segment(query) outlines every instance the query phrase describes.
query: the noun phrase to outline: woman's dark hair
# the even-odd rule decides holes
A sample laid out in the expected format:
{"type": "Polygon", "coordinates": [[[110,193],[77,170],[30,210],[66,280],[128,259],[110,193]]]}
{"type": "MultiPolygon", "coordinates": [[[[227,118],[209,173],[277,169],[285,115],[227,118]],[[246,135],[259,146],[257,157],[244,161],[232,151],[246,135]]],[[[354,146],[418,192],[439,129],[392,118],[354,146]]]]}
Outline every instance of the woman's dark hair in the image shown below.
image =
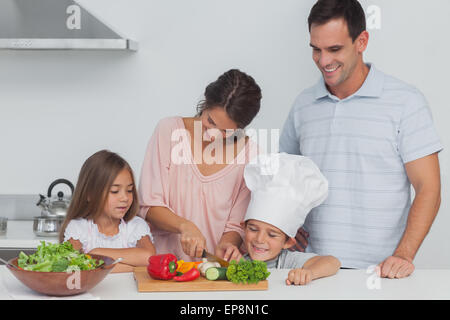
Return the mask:
{"type": "Polygon", "coordinates": [[[217,107],[223,107],[230,119],[236,123],[239,129],[245,128],[254,118],[260,110],[260,101],[262,97],[260,88],[252,77],[236,69],[231,69],[223,74],[215,81],[209,84],[206,88],[204,94],[205,100],[200,101],[197,107],[197,116],[201,115],[203,111],[209,109],[217,107]]]}
{"type": "Polygon", "coordinates": [[[366,30],[366,23],[364,11],[360,3],[356,0],[318,0],[311,10],[308,19],[309,31],[311,31],[311,25],[314,24],[322,25],[333,19],[342,18],[344,19],[347,25],[350,36],[354,42],[361,33],[366,30]]]}

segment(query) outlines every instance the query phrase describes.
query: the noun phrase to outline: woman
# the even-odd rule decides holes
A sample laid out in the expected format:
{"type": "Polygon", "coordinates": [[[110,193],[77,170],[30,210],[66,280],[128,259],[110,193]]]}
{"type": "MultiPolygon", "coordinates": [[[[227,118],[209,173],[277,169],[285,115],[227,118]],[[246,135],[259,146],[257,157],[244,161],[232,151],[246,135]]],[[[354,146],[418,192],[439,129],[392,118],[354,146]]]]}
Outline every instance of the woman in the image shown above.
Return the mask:
{"type": "Polygon", "coordinates": [[[158,253],[172,252],[180,259],[191,260],[195,257],[200,258],[204,249],[228,260],[239,259],[241,255],[238,249],[242,242],[243,230],[240,224],[244,217],[250,198],[250,193],[245,184],[243,176],[244,166],[255,153],[255,147],[242,131],[252,120],[260,110],[261,91],[253,78],[238,70],[229,70],[208,86],[205,91],[205,100],[198,105],[198,114],[192,118],[173,117],[162,119],[158,124],[148,145],[141,173],[139,193],[141,209],[140,216],[150,223],[156,249],[158,253]]]}

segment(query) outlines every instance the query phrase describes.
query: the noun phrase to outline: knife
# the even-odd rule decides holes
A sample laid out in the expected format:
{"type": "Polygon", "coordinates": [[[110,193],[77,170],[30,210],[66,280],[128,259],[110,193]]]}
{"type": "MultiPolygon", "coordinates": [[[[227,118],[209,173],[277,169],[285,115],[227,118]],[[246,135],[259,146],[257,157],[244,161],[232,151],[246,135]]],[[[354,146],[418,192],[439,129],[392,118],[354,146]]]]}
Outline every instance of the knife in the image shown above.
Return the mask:
{"type": "Polygon", "coordinates": [[[202,258],[206,258],[208,261],[217,262],[223,267],[227,267],[229,266],[229,262],[226,261],[210,253],[203,249],[202,258]]]}

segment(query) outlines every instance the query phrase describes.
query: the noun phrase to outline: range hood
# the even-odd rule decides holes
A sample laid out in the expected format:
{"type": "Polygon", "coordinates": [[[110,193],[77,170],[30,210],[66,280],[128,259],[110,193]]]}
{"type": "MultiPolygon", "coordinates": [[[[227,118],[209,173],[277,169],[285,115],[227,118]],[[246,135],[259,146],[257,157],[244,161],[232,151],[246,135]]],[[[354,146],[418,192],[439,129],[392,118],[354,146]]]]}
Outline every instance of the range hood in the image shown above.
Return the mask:
{"type": "Polygon", "coordinates": [[[128,50],[137,51],[138,43],[122,36],[85,9],[75,0],[0,0],[0,49],[14,49],[18,50],[35,49],[47,49],[51,50],[60,49],[114,50],[128,50]]]}

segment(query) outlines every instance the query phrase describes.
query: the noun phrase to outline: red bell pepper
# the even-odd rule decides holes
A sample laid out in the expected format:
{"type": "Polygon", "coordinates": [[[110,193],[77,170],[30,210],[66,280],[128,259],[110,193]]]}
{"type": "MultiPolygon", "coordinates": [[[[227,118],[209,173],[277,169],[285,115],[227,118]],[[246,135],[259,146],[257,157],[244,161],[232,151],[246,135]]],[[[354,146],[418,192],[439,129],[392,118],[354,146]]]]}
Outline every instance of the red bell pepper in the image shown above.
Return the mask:
{"type": "Polygon", "coordinates": [[[175,275],[174,280],[179,281],[191,281],[197,279],[200,275],[200,273],[198,269],[197,268],[193,268],[191,269],[182,275],[180,276],[176,276],[175,275]]]}
{"type": "Polygon", "coordinates": [[[147,271],[152,278],[166,280],[172,279],[176,274],[176,270],[178,266],[177,263],[177,259],[174,255],[169,253],[170,254],[164,254],[151,256],[148,261],[149,263],[147,267],[147,271]]]}

